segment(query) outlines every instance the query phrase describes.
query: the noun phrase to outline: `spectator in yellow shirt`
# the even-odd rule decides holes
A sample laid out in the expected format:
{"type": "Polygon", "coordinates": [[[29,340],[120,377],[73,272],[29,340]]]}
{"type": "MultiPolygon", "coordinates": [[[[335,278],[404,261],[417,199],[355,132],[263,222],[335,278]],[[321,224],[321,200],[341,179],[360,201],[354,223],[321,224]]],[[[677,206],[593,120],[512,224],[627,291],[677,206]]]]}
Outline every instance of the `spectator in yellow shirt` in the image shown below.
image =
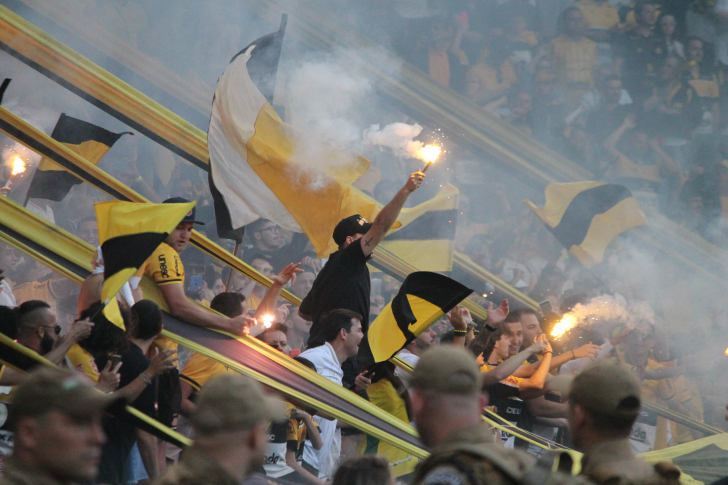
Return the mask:
{"type": "Polygon", "coordinates": [[[566,102],[575,106],[582,95],[593,87],[593,71],[598,65],[596,46],[594,42],[584,36],[584,21],[582,12],[577,6],[566,9],[563,15],[563,34],[552,40],[551,45],[551,57],[557,78],[564,92],[566,102]]]}

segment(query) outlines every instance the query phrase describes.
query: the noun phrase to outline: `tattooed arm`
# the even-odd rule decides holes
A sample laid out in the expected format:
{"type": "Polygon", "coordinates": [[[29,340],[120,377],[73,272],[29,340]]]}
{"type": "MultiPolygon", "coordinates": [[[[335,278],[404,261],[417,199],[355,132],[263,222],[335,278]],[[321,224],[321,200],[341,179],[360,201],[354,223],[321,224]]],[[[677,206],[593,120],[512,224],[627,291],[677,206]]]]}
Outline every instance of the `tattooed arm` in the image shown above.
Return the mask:
{"type": "Polygon", "coordinates": [[[409,179],[405,185],[383,209],[379,212],[370,229],[361,239],[361,243],[363,251],[366,256],[370,255],[385,236],[388,231],[396,221],[399,214],[410,194],[420,187],[426,174],[418,171],[410,175],[409,179]]]}

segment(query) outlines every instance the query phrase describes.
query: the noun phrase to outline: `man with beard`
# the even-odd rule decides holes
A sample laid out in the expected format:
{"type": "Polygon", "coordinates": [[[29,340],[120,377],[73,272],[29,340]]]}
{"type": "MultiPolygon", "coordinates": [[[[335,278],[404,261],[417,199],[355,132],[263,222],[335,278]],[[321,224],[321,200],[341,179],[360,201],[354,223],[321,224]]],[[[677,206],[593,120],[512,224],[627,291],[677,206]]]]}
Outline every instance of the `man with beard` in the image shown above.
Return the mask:
{"type": "Polygon", "coordinates": [[[68,334],[64,337],[59,339],[61,327],[58,325],[56,317],[48,303],[38,300],[31,300],[23,303],[17,308],[18,324],[18,342],[45,357],[55,364],[60,365],[72,345],[89,335],[94,324],[87,319],[77,321],[72,325],[68,334]]]}
{"type": "Polygon", "coordinates": [[[187,449],[179,463],[166,472],[156,485],[208,484],[223,485],[242,483],[264,460],[268,444],[268,423],[289,420],[284,403],[279,399],[266,394],[260,384],[249,378],[241,375],[225,374],[212,379],[202,390],[192,417],[195,439],[193,445],[187,449]]]}
{"type": "MultiPolygon", "coordinates": [[[[72,345],[90,334],[93,324],[86,319],[75,322],[66,336],[59,339],[60,328],[57,324],[56,317],[52,311],[49,304],[39,300],[30,300],[22,304],[17,308],[16,313],[18,327],[17,342],[32,350],[58,365],[63,361],[66,354],[72,345]]],[[[4,412],[6,416],[11,406],[11,396],[14,389],[11,385],[20,382],[23,375],[12,369],[5,368],[2,377],[2,382],[5,386],[0,386],[0,413],[4,412]]],[[[13,452],[14,435],[10,428],[10,424],[6,420],[0,427],[0,468],[6,456],[13,452]]]]}

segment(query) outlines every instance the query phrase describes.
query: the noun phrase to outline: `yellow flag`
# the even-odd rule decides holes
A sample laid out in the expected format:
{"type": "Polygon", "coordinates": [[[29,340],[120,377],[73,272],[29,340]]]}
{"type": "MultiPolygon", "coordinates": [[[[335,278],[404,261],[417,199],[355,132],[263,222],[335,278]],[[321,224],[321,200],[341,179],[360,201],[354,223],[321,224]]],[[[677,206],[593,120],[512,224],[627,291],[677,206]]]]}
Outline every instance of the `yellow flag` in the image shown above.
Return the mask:
{"type": "Polygon", "coordinates": [[[154,251],[187,215],[191,213],[196,202],[159,204],[112,201],[95,204],[99,237],[105,269],[104,274],[104,281],[101,298],[103,303],[108,306],[104,309],[104,315],[119,327],[124,328],[115,297],[124,284],[132,277],[154,251]]]}

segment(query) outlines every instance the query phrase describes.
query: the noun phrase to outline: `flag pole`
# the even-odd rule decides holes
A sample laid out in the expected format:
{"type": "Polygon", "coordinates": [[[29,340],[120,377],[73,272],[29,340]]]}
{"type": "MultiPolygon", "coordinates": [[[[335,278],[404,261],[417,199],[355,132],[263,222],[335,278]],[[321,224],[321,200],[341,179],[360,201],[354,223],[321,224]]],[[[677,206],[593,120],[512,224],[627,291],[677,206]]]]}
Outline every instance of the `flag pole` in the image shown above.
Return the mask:
{"type": "Polygon", "coordinates": [[[88,317],[89,321],[93,321],[98,315],[102,313],[105,308],[108,304],[110,300],[108,299],[102,302],[102,306],[92,315],[88,317]]]}
{"type": "MultiPolygon", "coordinates": [[[[225,287],[225,291],[228,292],[230,291],[230,284],[232,277],[233,272],[233,268],[229,266],[229,273],[226,280],[225,287]]],[[[237,252],[239,247],[239,242],[237,238],[235,241],[233,252],[233,256],[237,256],[237,252]]]]}

